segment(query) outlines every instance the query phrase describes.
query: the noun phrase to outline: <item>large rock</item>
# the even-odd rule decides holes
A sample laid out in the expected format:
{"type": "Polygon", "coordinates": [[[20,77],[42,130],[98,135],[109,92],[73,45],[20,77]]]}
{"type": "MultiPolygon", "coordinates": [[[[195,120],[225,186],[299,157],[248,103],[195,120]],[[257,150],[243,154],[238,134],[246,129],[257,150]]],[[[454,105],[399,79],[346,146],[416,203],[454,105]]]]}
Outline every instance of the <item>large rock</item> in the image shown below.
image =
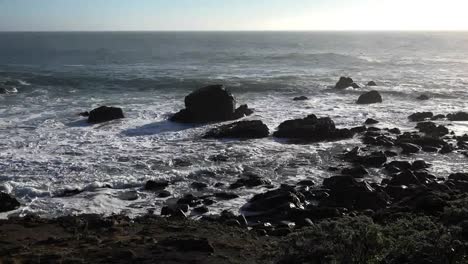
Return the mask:
{"type": "Polygon", "coordinates": [[[188,123],[200,123],[217,122],[238,119],[248,115],[252,114],[252,110],[248,109],[247,105],[243,105],[236,110],[236,101],[232,94],[225,89],[223,85],[211,85],[198,89],[185,97],[185,108],[172,116],[170,120],[175,122],[188,123]]]}
{"type": "Polygon", "coordinates": [[[430,97],[424,94],[421,95],[415,99],[423,101],[431,99],[430,98],[430,97]]]}
{"type": "Polygon", "coordinates": [[[204,138],[263,138],[269,136],[269,130],[267,126],[263,122],[258,120],[252,121],[242,121],[220,126],[209,131],[204,135],[204,138]]]}
{"type": "Polygon", "coordinates": [[[20,203],[14,198],[8,194],[1,192],[0,193],[0,213],[5,212],[11,211],[17,209],[20,205],[20,203]]]}
{"type": "Polygon", "coordinates": [[[448,120],[453,121],[468,121],[468,113],[464,112],[457,112],[459,113],[449,114],[447,116],[448,120]]]}
{"type": "Polygon", "coordinates": [[[374,81],[369,81],[367,85],[368,86],[377,86],[376,82],[374,81]]]}
{"type": "Polygon", "coordinates": [[[350,138],[354,135],[350,130],[346,129],[337,129],[334,124],[333,120],[328,117],[322,118],[318,118],[314,115],[310,115],[302,119],[288,120],[280,124],[277,131],[274,133],[274,137],[296,139],[300,139],[317,142],[319,141],[336,140],[350,138]]]}
{"type": "Polygon", "coordinates": [[[358,88],[360,87],[354,82],[352,78],[348,77],[340,77],[339,81],[336,83],[335,88],[336,89],[345,89],[349,87],[358,88]]]}
{"type": "Polygon", "coordinates": [[[100,123],[110,121],[112,120],[124,118],[123,110],[121,108],[102,106],[100,107],[95,109],[90,112],[89,111],[88,122],[91,123],[100,123]]]}
{"type": "Polygon", "coordinates": [[[358,99],[356,103],[359,104],[368,104],[379,103],[383,102],[382,97],[378,91],[372,90],[374,91],[371,91],[361,95],[358,99]]]}
{"type": "Polygon", "coordinates": [[[413,122],[421,122],[427,119],[429,119],[433,117],[435,115],[431,112],[418,112],[413,114],[409,116],[408,115],[408,119],[413,122]]]}
{"type": "Polygon", "coordinates": [[[438,137],[443,136],[449,134],[449,131],[445,126],[441,125],[437,126],[435,123],[431,122],[420,122],[422,123],[418,123],[416,127],[421,132],[426,134],[426,135],[438,137]]]}

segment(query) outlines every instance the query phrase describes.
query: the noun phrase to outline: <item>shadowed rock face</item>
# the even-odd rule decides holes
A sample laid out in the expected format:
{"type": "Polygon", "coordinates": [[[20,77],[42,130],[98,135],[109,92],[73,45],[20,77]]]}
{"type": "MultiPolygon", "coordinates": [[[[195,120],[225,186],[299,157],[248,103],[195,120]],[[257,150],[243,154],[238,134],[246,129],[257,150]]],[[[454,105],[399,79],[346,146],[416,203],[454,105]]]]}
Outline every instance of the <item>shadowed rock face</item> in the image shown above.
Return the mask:
{"type": "Polygon", "coordinates": [[[349,87],[358,88],[360,88],[359,85],[358,85],[354,82],[352,78],[348,77],[340,77],[339,81],[336,83],[335,88],[336,89],[345,89],[349,87]]]}
{"type": "Polygon", "coordinates": [[[380,103],[383,101],[381,96],[379,92],[374,90],[375,91],[371,91],[360,96],[358,100],[357,99],[357,104],[367,104],[380,103]]]}
{"type": "Polygon", "coordinates": [[[20,205],[20,204],[16,199],[12,197],[8,194],[1,192],[0,193],[0,213],[2,212],[6,212],[11,211],[17,209],[20,205]]]}
{"type": "Polygon", "coordinates": [[[185,106],[186,108],[173,115],[170,119],[170,121],[185,123],[201,123],[216,122],[239,119],[254,112],[248,108],[247,105],[243,105],[236,109],[236,101],[232,94],[225,89],[223,85],[211,85],[198,89],[185,97],[185,106]]]}
{"type": "Polygon", "coordinates": [[[207,132],[204,136],[204,138],[261,138],[268,137],[269,133],[268,127],[261,121],[257,120],[251,121],[243,121],[237,122],[230,124],[224,125],[213,129],[207,132]]]}
{"type": "Polygon", "coordinates": [[[124,118],[123,110],[121,108],[102,106],[100,107],[95,109],[90,112],[89,111],[88,122],[91,123],[100,123],[110,121],[112,120],[124,118]]]}

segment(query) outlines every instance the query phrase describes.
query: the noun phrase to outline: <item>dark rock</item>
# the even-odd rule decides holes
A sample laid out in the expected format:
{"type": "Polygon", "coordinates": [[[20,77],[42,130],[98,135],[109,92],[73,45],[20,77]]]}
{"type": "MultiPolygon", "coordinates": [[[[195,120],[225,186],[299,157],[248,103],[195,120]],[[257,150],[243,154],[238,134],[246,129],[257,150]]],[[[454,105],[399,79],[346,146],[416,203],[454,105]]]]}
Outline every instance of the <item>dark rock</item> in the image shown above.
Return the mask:
{"type": "Polygon", "coordinates": [[[207,188],[209,186],[205,183],[199,182],[193,182],[191,185],[192,188],[200,190],[203,189],[207,188]]]}
{"type": "Polygon", "coordinates": [[[413,122],[420,122],[425,120],[428,119],[432,118],[435,115],[431,112],[418,112],[413,114],[409,116],[408,115],[408,119],[413,122]]]}
{"type": "Polygon", "coordinates": [[[56,196],[58,197],[70,197],[81,193],[85,190],[77,189],[67,189],[65,190],[60,194],[56,196]]]}
{"type": "Polygon", "coordinates": [[[407,161],[393,161],[391,162],[386,164],[385,167],[386,169],[391,168],[397,168],[401,171],[406,170],[408,170],[412,168],[412,164],[407,161]]]}
{"type": "Polygon", "coordinates": [[[384,152],[374,152],[369,155],[365,156],[362,156],[358,162],[364,165],[372,167],[376,167],[378,168],[380,167],[387,162],[387,158],[384,152]]]}
{"type": "Polygon", "coordinates": [[[149,190],[154,191],[162,190],[168,187],[169,186],[169,182],[167,181],[157,181],[149,180],[145,185],[145,190],[149,190]]]}
{"type": "Polygon", "coordinates": [[[402,143],[398,145],[398,146],[402,148],[402,153],[405,154],[411,154],[419,152],[421,149],[421,147],[417,145],[409,143],[402,143]]]}
{"type": "Polygon", "coordinates": [[[359,104],[367,104],[380,103],[383,101],[381,96],[379,92],[374,90],[372,91],[371,91],[361,95],[358,99],[356,103],[359,104]]]}
{"type": "Polygon", "coordinates": [[[400,129],[396,128],[391,128],[393,129],[389,129],[388,131],[393,134],[397,134],[397,135],[401,134],[401,133],[400,129]]]}
{"type": "Polygon", "coordinates": [[[437,114],[439,115],[435,115],[430,119],[434,121],[437,120],[441,120],[446,118],[446,116],[442,114],[437,114]]]}
{"type": "Polygon", "coordinates": [[[209,209],[205,206],[199,206],[201,207],[194,208],[193,211],[198,214],[204,214],[209,212],[209,209]]]}
{"type": "Polygon", "coordinates": [[[159,242],[158,244],[164,247],[168,247],[177,249],[181,252],[197,252],[210,253],[214,253],[214,249],[210,242],[205,238],[197,238],[193,237],[193,238],[189,237],[185,238],[181,237],[169,237],[159,242]]]}
{"type": "Polygon", "coordinates": [[[445,126],[441,125],[437,126],[435,123],[431,122],[420,122],[422,123],[418,123],[416,127],[421,132],[426,134],[427,135],[439,137],[449,134],[449,131],[445,126]]]}
{"type": "Polygon", "coordinates": [[[255,112],[251,109],[247,107],[249,106],[246,104],[242,104],[244,105],[240,105],[234,112],[234,116],[233,114],[232,120],[239,119],[248,116],[252,115],[255,112]]]}
{"type": "Polygon", "coordinates": [[[468,183],[468,173],[453,173],[455,174],[450,174],[448,178],[451,180],[460,181],[467,181],[468,183]]]}
{"type": "Polygon", "coordinates": [[[318,118],[314,115],[310,115],[302,119],[288,120],[280,124],[277,131],[273,135],[280,138],[300,139],[317,142],[320,141],[325,141],[338,140],[347,138],[351,138],[353,135],[351,131],[346,129],[336,129],[334,122],[328,117],[322,118],[318,118]]]}
{"type": "Polygon", "coordinates": [[[367,85],[368,86],[377,86],[376,82],[372,81],[369,81],[367,85]]]}
{"type": "Polygon", "coordinates": [[[204,138],[263,138],[269,136],[269,130],[267,126],[263,122],[258,120],[252,121],[242,121],[220,126],[209,131],[204,135],[204,138]]]}
{"type": "Polygon", "coordinates": [[[254,212],[257,214],[276,215],[286,214],[289,209],[294,208],[302,208],[301,194],[292,190],[288,190],[284,188],[274,190],[264,193],[255,195],[248,203],[241,208],[245,211],[254,212]]]}
{"type": "Polygon", "coordinates": [[[411,167],[411,169],[416,171],[417,170],[425,169],[430,167],[431,165],[427,163],[423,160],[417,160],[415,161],[414,161],[411,167]]]}
{"type": "Polygon", "coordinates": [[[186,194],[181,198],[178,199],[177,204],[181,205],[183,204],[191,206],[189,207],[194,207],[201,204],[202,202],[199,198],[194,196],[195,195],[190,194],[186,194]]]}
{"type": "Polygon", "coordinates": [[[449,114],[447,115],[447,119],[451,121],[468,121],[468,113],[466,112],[457,112],[459,113],[449,114]]]}
{"type": "Polygon", "coordinates": [[[351,133],[355,134],[359,133],[363,133],[367,131],[367,127],[365,126],[357,126],[359,127],[355,127],[350,129],[351,133]]]}
{"type": "Polygon", "coordinates": [[[88,122],[91,123],[100,123],[110,121],[112,120],[124,118],[123,110],[121,108],[102,106],[93,110],[89,113],[88,122]]]}
{"type": "Polygon", "coordinates": [[[423,100],[421,101],[425,100],[429,100],[430,98],[430,97],[424,94],[421,95],[415,99],[419,100],[423,100]]]}
{"type": "Polygon", "coordinates": [[[439,152],[441,154],[448,154],[454,151],[455,149],[451,144],[447,144],[443,146],[439,152]]]}
{"type": "Polygon", "coordinates": [[[425,146],[421,148],[423,149],[422,150],[425,152],[434,153],[439,151],[439,149],[435,147],[425,146]]]}
{"type": "Polygon", "coordinates": [[[239,196],[233,193],[221,192],[217,193],[215,193],[215,197],[219,199],[228,200],[230,200],[238,198],[239,196]]]}
{"type": "Polygon", "coordinates": [[[20,203],[13,197],[6,193],[0,192],[0,213],[5,212],[11,211],[16,209],[20,207],[20,203]]]}
{"type": "Polygon", "coordinates": [[[408,143],[417,145],[424,148],[425,147],[429,147],[440,148],[448,144],[443,140],[439,138],[431,137],[426,137],[428,136],[423,137],[416,135],[412,135],[404,134],[400,136],[399,136],[397,140],[398,145],[399,144],[404,143],[408,143]]]}
{"type": "Polygon", "coordinates": [[[309,98],[305,96],[301,96],[293,98],[294,101],[302,101],[310,99],[309,98]]]}
{"type": "Polygon", "coordinates": [[[397,153],[393,151],[385,151],[384,154],[388,157],[394,157],[398,156],[398,153],[397,153]]]}
{"type": "Polygon", "coordinates": [[[163,190],[161,191],[157,194],[158,198],[166,198],[171,196],[172,195],[169,191],[163,190]]]}
{"type": "Polygon", "coordinates": [[[299,182],[298,181],[297,185],[304,186],[313,186],[316,184],[311,180],[303,180],[299,182]]]}
{"type": "Polygon", "coordinates": [[[87,111],[83,112],[82,112],[77,115],[84,117],[89,117],[90,113],[87,111]]]}
{"type": "Polygon", "coordinates": [[[448,198],[444,195],[437,193],[428,191],[424,191],[415,194],[402,200],[398,205],[403,206],[407,206],[415,209],[418,211],[422,211],[431,214],[435,215],[443,211],[448,204],[446,200],[448,198]]]}
{"type": "Polygon", "coordinates": [[[361,87],[357,84],[357,83],[353,83],[351,86],[351,87],[357,89],[361,87]]]}
{"type": "Polygon", "coordinates": [[[235,182],[236,183],[231,184],[229,188],[232,189],[237,189],[243,187],[254,187],[263,185],[267,185],[271,184],[271,181],[260,176],[255,174],[245,174],[247,175],[243,175],[243,177],[235,182]]]}
{"type": "Polygon", "coordinates": [[[230,92],[225,89],[223,85],[212,85],[210,86],[204,87],[197,90],[185,97],[185,108],[172,116],[169,121],[185,123],[203,123],[224,121],[237,119],[252,113],[245,104],[237,109],[236,108],[236,101],[230,92]]]}
{"type": "Polygon", "coordinates": [[[355,166],[357,167],[350,168],[346,168],[342,170],[342,174],[345,175],[349,175],[354,177],[355,178],[362,178],[367,175],[368,175],[368,171],[362,166],[355,166]]]}
{"type": "Polygon", "coordinates": [[[420,181],[418,179],[411,171],[407,170],[392,177],[392,178],[390,181],[389,185],[393,185],[398,186],[403,185],[407,186],[412,185],[419,185],[420,183],[420,181]]]}
{"type": "Polygon", "coordinates": [[[340,77],[339,81],[336,83],[335,88],[336,89],[345,89],[349,87],[352,87],[354,83],[353,79],[349,77],[340,77]]]}
{"type": "Polygon", "coordinates": [[[367,125],[372,125],[377,124],[380,122],[374,119],[370,118],[366,120],[365,123],[367,125]]]}

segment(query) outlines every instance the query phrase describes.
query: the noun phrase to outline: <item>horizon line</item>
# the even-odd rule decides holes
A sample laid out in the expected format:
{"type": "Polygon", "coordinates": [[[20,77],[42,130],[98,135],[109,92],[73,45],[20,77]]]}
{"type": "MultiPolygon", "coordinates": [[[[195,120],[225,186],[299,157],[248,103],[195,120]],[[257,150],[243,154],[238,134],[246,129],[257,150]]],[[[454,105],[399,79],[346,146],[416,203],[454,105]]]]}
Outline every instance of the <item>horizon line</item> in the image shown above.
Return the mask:
{"type": "Polygon", "coordinates": [[[266,32],[423,32],[421,33],[428,32],[440,33],[447,32],[458,32],[462,33],[467,32],[468,34],[468,29],[318,29],[302,30],[298,29],[284,30],[261,29],[257,30],[0,30],[0,33],[120,33],[133,33],[131,32],[139,33],[150,33],[152,32],[156,33],[160,32],[162,33],[166,32],[169,33],[173,32],[190,33],[219,32],[223,33],[236,32],[259,32],[257,33],[266,32]]]}

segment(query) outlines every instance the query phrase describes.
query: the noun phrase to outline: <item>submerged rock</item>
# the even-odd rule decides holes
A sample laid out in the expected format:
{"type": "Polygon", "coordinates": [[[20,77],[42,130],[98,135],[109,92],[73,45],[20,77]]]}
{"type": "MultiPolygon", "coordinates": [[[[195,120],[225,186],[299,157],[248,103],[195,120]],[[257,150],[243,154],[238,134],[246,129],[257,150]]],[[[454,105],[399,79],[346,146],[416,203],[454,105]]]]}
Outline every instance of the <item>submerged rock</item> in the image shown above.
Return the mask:
{"type": "Polygon", "coordinates": [[[20,203],[13,197],[6,193],[0,192],[0,213],[2,212],[6,212],[14,210],[20,207],[20,203]]]}
{"type": "Polygon", "coordinates": [[[280,124],[277,131],[273,135],[279,138],[300,139],[317,142],[319,141],[336,140],[350,138],[354,135],[350,130],[346,129],[337,129],[334,124],[333,120],[328,117],[318,118],[314,115],[310,115],[305,118],[301,119],[288,120],[280,124]]]}
{"type": "Polygon", "coordinates": [[[305,96],[301,96],[297,97],[294,97],[293,100],[296,101],[302,101],[310,99],[309,98],[305,96]]]}
{"type": "Polygon", "coordinates": [[[219,127],[212,129],[205,134],[203,138],[263,138],[269,136],[269,130],[267,126],[263,122],[258,120],[252,121],[244,121],[236,122],[231,124],[223,125],[219,127]]]}
{"type": "Polygon", "coordinates": [[[424,94],[421,95],[415,99],[423,101],[425,100],[429,100],[430,98],[430,97],[424,94]]]}
{"type": "Polygon", "coordinates": [[[335,88],[336,89],[345,89],[349,87],[358,88],[360,87],[354,82],[352,78],[348,77],[340,77],[339,81],[336,83],[335,88]]]}
{"type": "Polygon", "coordinates": [[[223,85],[211,85],[199,89],[191,93],[185,97],[185,108],[172,116],[169,121],[185,123],[202,123],[226,121],[238,119],[248,115],[252,114],[252,110],[248,109],[247,105],[243,105],[236,109],[236,101],[232,94],[228,91],[227,91],[223,85]]]}
{"type": "Polygon", "coordinates": [[[358,99],[356,103],[359,104],[368,104],[379,103],[383,102],[382,97],[378,91],[372,90],[374,91],[371,91],[361,95],[358,99]]]}
{"type": "Polygon", "coordinates": [[[123,110],[121,108],[113,107],[102,106],[100,107],[95,109],[90,112],[89,111],[88,122],[91,123],[100,123],[118,119],[124,118],[123,110]]]}
{"type": "Polygon", "coordinates": [[[366,125],[372,125],[377,124],[380,122],[376,120],[371,118],[368,118],[365,122],[366,125]]]}

